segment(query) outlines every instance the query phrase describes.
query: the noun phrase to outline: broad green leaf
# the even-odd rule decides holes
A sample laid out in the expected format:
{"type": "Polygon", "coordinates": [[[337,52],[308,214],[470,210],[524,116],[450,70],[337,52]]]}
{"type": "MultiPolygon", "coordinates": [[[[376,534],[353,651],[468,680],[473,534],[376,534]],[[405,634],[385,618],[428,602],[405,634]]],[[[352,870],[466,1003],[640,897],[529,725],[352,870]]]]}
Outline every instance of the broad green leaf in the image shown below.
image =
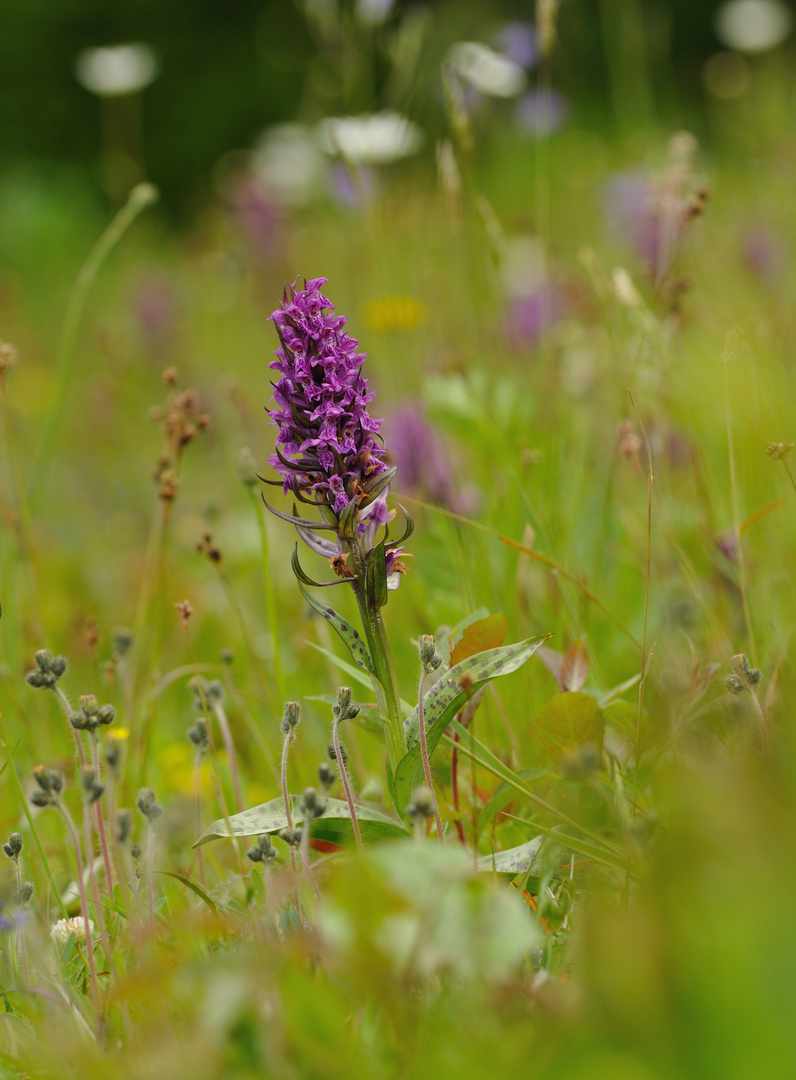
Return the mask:
{"type": "MultiPolygon", "coordinates": [[[[227,837],[245,837],[277,833],[288,825],[284,802],[281,797],[213,823],[192,846],[197,847],[216,839],[227,837]]],[[[354,839],[349,809],[347,803],[341,800],[328,798],[326,811],[322,817],[313,820],[311,834],[313,838],[323,840],[343,846],[353,844],[354,839]]],[[[357,806],[357,816],[363,841],[369,842],[407,835],[407,829],[399,821],[382,811],[367,806],[357,806]]],[[[300,807],[301,796],[290,796],[294,824],[300,824],[303,819],[300,807]]]]}
{"type": "Polygon", "coordinates": [[[535,859],[545,838],[543,834],[521,845],[510,849],[483,856],[477,860],[477,870],[501,873],[505,873],[514,876],[527,871],[535,859]]]}
{"type": "Polygon", "coordinates": [[[355,663],[365,671],[372,675],[374,670],[371,658],[366,644],[359,632],[350,625],[348,621],[341,616],[332,608],[317,599],[304,588],[300,581],[296,581],[304,598],[335,630],[348,648],[355,663]]]}
{"type": "Polygon", "coordinates": [[[460,639],[452,650],[450,659],[451,665],[455,665],[473,655],[488,650],[501,646],[508,631],[508,621],[503,613],[497,613],[469,624],[464,630],[460,639]]]}
{"type": "Polygon", "coordinates": [[[565,692],[554,695],[542,708],[535,721],[535,727],[545,747],[557,762],[565,754],[577,749],[585,744],[590,743],[602,750],[605,721],[601,710],[594,698],[584,692],[565,692]]]}
{"type": "MultiPolygon", "coordinates": [[[[515,671],[527,662],[549,635],[545,635],[491,650],[469,657],[452,668],[435,683],[424,696],[424,705],[428,754],[432,754],[450,721],[476,691],[492,679],[515,671]]],[[[395,807],[401,814],[409,803],[414,789],[423,782],[423,770],[419,737],[417,708],[414,708],[405,721],[408,751],[394,772],[392,790],[395,807]]]]}

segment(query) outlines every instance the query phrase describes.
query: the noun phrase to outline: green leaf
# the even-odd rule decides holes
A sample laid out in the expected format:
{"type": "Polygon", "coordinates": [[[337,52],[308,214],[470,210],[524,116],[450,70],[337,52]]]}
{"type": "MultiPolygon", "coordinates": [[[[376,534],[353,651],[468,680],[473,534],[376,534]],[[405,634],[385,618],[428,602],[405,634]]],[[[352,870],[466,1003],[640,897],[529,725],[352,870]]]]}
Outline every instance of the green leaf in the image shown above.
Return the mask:
{"type": "MultiPolygon", "coordinates": [[[[538,796],[521,780],[517,774],[502,762],[483,745],[470,730],[466,729],[454,719],[448,724],[452,731],[460,737],[457,744],[448,733],[443,736],[450,745],[457,745],[459,750],[489,772],[502,780],[546,813],[580,832],[594,844],[594,851],[600,854],[592,856],[607,864],[622,869],[627,869],[627,860],[623,852],[610,841],[593,832],[538,796]]],[[[574,849],[575,841],[571,841],[570,845],[574,849]]],[[[522,819],[524,824],[532,825],[522,819]]]]}
{"type": "MultiPolygon", "coordinates": [[[[488,803],[478,813],[478,828],[481,833],[497,814],[519,796],[512,786],[504,782],[498,785],[488,803]]],[[[516,776],[525,782],[544,778],[552,779],[554,774],[542,768],[518,770],[516,776]]]]}
{"type": "Polygon", "coordinates": [[[378,610],[386,604],[388,597],[385,546],[383,541],[372,549],[368,559],[365,576],[366,582],[366,591],[370,610],[378,610]]]}
{"type": "Polygon", "coordinates": [[[358,632],[340,615],[333,609],[311,595],[304,587],[299,580],[298,586],[305,600],[334,628],[349,650],[354,661],[360,668],[372,675],[374,674],[374,667],[366,643],[358,632]]]}
{"type": "MultiPolygon", "coordinates": [[[[550,635],[545,635],[493,649],[468,657],[440,678],[424,695],[424,705],[428,754],[432,754],[449,723],[474,693],[492,679],[516,671],[529,659],[550,635]]],[[[395,807],[401,814],[410,801],[413,790],[424,781],[418,726],[418,713],[415,707],[405,721],[408,751],[395,770],[392,791],[395,807]]]]}
{"type": "Polygon", "coordinates": [[[482,857],[477,860],[477,870],[508,874],[512,876],[527,872],[535,859],[545,838],[543,834],[519,846],[482,857]]]}
{"type": "Polygon", "coordinates": [[[185,875],[169,871],[155,871],[164,876],[168,876],[180,882],[202,899],[205,904],[212,910],[214,914],[218,915],[218,905],[202,887],[190,878],[185,875]]]}
{"type": "Polygon", "coordinates": [[[581,692],[563,692],[553,696],[541,709],[535,721],[535,727],[543,743],[556,762],[564,755],[590,742],[602,751],[605,721],[600,707],[591,695],[581,692]]]}
{"type": "MultiPolygon", "coordinates": [[[[244,837],[277,833],[288,825],[283,799],[279,797],[268,802],[215,822],[206,830],[193,846],[198,847],[216,839],[227,837],[244,837]]],[[[345,801],[328,798],[326,811],[322,817],[313,820],[311,834],[313,838],[345,846],[353,844],[354,838],[349,809],[345,801]]],[[[366,806],[356,806],[357,816],[363,841],[369,842],[406,836],[408,831],[403,824],[383,811],[366,806]]],[[[300,824],[303,819],[300,807],[301,796],[290,796],[294,824],[300,824]]]]}
{"type": "MultiPolygon", "coordinates": [[[[363,675],[361,671],[314,642],[306,641],[309,646],[324,656],[335,666],[346,674],[354,681],[372,691],[375,677],[363,675]]],[[[413,708],[401,698],[399,704],[404,714],[408,715],[413,708]]],[[[336,702],[336,697],[332,700],[336,702]]]]}

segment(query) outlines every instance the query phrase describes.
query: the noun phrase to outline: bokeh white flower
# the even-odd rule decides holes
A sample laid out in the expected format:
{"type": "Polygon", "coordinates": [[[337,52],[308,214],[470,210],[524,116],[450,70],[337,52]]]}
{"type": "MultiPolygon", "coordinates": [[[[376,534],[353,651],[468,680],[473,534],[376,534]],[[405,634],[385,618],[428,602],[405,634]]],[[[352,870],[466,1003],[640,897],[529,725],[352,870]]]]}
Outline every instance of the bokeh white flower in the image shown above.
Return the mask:
{"type": "Polygon", "coordinates": [[[355,11],[358,20],[365,25],[376,26],[383,24],[387,20],[393,8],[395,0],[357,0],[355,11]]]}
{"type": "Polygon", "coordinates": [[[299,124],[286,124],[272,126],[264,132],[254,150],[252,157],[252,166],[254,174],[270,193],[285,205],[302,205],[320,191],[328,168],[328,162],[318,146],[314,132],[309,128],[299,124]]]}
{"type": "Polygon", "coordinates": [[[405,116],[393,111],[386,110],[373,114],[365,114],[353,117],[329,118],[321,122],[319,130],[320,144],[327,152],[338,155],[355,164],[370,165],[379,165],[402,159],[417,152],[425,141],[422,130],[405,116]]]}
{"type": "Polygon", "coordinates": [[[448,61],[458,76],[472,87],[489,96],[507,98],[516,96],[526,87],[526,73],[518,64],[484,44],[476,42],[460,42],[452,46],[448,54],[448,61]]]}
{"type": "Polygon", "coordinates": [[[780,0],[729,0],[719,7],[715,15],[714,26],[717,37],[725,47],[744,53],[757,53],[774,49],[787,39],[793,29],[793,14],[790,8],[780,0]]]}
{"type": "Polygon", "coordinates": [[[128,95],[141,91],[153,82],[159,73],[160,67],[157,57],[148,45],[139,43],[85,49],[75,60],[75,76],[85,89],[101,97],[112,97],[128,95]]]}
{"type": "MultiPolygon", "coordinates": [[[[86,940],[86,927],[82,915],[67,919],[61,919],[52,926],[50,932],[50,938],[59,947],[64,947],[72,934],[78,944],[86,940]]],[[[88,921],[89,933],[93,935],[95,927],[93,921],[88,921]]]]}

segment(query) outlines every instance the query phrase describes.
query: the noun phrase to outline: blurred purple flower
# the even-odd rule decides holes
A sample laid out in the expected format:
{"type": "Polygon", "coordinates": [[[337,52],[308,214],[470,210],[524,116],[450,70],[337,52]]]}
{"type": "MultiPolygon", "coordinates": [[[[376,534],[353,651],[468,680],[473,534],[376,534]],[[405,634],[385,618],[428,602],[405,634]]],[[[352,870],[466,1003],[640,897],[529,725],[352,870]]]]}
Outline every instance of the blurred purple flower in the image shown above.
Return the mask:
{"type": "Polygon", "coordinates": [[[608,229],[615,240],[629,245],[633,250],[642,270],[659,285],[670,270],[688,226],[704,212],[709,192],[695,171],[694,160],[697,149],[696,139],[687,132],[678,132],[670,139],[667,170],[660,175],[637,172],[618,172],[604,185],[602,196],[603,208],[608,229]]]}
{"type": "Polygon", "coordinates": [[[135,284],[132,295],[132,307],[140,330],[145,342],[147,350],[154,353],[160,353],[168,349],[175,335],[178,312],[177,296],[169,278],[163,274],[152,271],[142,275],[135,284]]]}
{"type": "Polygon", "coordinates": [[[478,503],[478,495],[472,487],[462,487],[458,482],[451,465],[450,458],[437,433],[429,421],[422,406],[416,402],[408,402],[391,416],[388,425],[389,433],[390,459],[397,469],[397,476],[402,488],[425,495],[429,501],[437,503],[456,513],[467,515],[474,512],[478,503]]]}
{"type": "Polygon", "coordinates": [[[539,286],[530,293],[511,297],[506,315],[505,330],[506,340],[510,347],[517,349],[534,349],[547,332],[565,314],[566,306],[564,294],[560,287],[551,281],[539,286]]]}
{"type": "Polygon", "coordinates": [[[278,240],[281,223],[279,209],[263,186],[252,175],[244,174],[231,183],[225,193],[225,200],[233,220],[249,246],[257,262],[266,263],[273,260],[275,252],[278,248],[278,240]]]}
{"type": "Polygon", "coordinates": [[[516,21],[505,24],[496,34],[493,40],[494,47],[515,64],[526,69],[532,68],[538,60],[539,54],[536,31],[533,25],[529,23],[516,21]]]}
{"type": "Polygon", "coordinates": [[[349,167],[341,163],[336,163],[330,171],[329,178],[330,191],[335,200],[343,206],[358,209],[363,207],[363,196],[365,203],[369,203],[376,189],[377,177],[374,170],[366,166],[362,166],[357,169],[359,183],[355,182],[349,167]]]}
{"type": "Polygon", "coordinates": [[[368,391],[367,383],[359,371],[367,356],[357,352],[358,342],[343,331],[347,318],[335,314],[332,303],[319,292],[328,279],[319,278],[306,282],[303,290],[296,291],[296,283],[286,287],[281,307],[271,315],[281,342],[271,366],[281,374],[274,386],[277,409],[271,411],[271,423],[279,427],[275,454],[269,462],[282,477],[284,490],[306,498],[312,492],[338,515],[358,496],[364,484],[387,469],[382,459],[385,452],[374,437],[380,433],[381,421],[370,416],[367,407],[376,394],[368,391]]]}
{"type": "Polygon", "coordinates": [[[757,224],[747,229],[742,240],[742,256],[745,266],[756,276],[768,284],[773,284],[781,277],[788,260],[787,251],[781,239],[765,225],[757,224]]]}
{"type": "Polygon", "coordinates": [[[515,108],[515,122],[520,129],[537,138],[548,136],[558,130],[567,120],[570,110],[569,104],[563,96],[554,90],[546,89],[538,89],[529,92],[519,99],[515,108]]]}

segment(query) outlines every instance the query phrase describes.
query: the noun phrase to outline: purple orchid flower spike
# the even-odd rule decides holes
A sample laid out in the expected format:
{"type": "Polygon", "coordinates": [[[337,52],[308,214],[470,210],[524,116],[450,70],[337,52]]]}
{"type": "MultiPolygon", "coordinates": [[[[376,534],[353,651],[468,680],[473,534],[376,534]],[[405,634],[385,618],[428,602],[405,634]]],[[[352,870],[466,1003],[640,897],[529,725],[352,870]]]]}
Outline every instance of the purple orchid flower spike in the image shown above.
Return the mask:
{"type": "MultiPolygon", "coordinates": [[[[357,574],[351,562],[364,564],[377,548],[377,533],[395,517],[386,504],[393,472],[384,461],[385,451],[379,440],[382,421],[369,415],[368,406],[375,396],[360,371],[367,355],[358,351],[358,342],[345,332],[346,317],[335,314],[332,303],[320,292],[328,279],[316,277],[297,291],[296,282],[285,288],[281,307],[271,315],[281,342],[271,366],[281,374],[273,385],[276,408],[270,411],[271,423],[279,428],[275,451],[269,462],[281,476],[284,493],[292,492],[300,502],[318,507],[324,521],[310,521],[295,515],[279,515],[295,524],[302,540],[314,551],[328,559],[337,579],[327,585],[353,579],[357,574]],[[337,534],[335,541],[316,534],[324,530],[337,534]],[[353,542],[356,551],[347,550],[346,543],[353,542]]],[[[405,569],[400,544],[385,545],[383,552],[389,589],[396,588],[405,569]]]]}
{"type": "Polygon", "coordinates": [[[335,313],[332,303],[320,292],[328,279],[316,277],[297,290],[296,283],[285,288],[281,307],[271,315],[281,343],[270,366],[280,374],[273,386],[276,406],[270,413],[271,423],[279,428],[271,464],[280,475],[284,493],[292,492],[298,502],[317,508],[321,521],[300,516],[295,505],[292,515],[270,508],[276,515],[294,524],[303,543],[327,559],[335,576],[331,581],[315,582],[301,568],[296,544],[291,564],[304,597],[342,636],[357,663],[371,674],[391,760],[395,768],[406,751],[396,674],[381,612],[390,591],[396,589],[406,568],[403,544],[414,528],[405,509],[406,529],[398,541],[389,540],[389,527],[396,513],[388,509],[387,500],[395,468],[388,467],[380,437],[381,420],[370,416],[368,406],[375,396],[361,372],[366,356],[358,350],[358,342],[345,332],[346,318],[335,313]],[[349,582],[356,597],[367,647],[336,612],[304,591],[304,585],[325,587],[349,582]]]}

